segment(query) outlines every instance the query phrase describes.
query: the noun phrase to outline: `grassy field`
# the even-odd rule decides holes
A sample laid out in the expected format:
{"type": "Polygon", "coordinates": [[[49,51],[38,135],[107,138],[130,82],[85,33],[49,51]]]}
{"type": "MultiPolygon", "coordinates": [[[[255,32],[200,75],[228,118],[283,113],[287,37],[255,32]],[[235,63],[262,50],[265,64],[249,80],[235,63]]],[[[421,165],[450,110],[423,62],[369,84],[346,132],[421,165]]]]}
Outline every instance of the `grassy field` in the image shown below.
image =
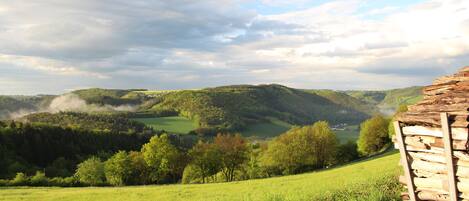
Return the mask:
{"type": "Polygon", "coordinates": [[[394,152],[382,156],[344,166],[316,172],[290,176],[227,183],[180,185],[148,186],[122,187],[103,187],[69,188],[44,187],[38,188],[27,187],[19,188],[0,188],[0,201],[18,201],[22,200],[43,201],[102,201],[106,200],[119,201],[182,201],[186,200],[197,201],[270,201],[337,200],[396,200],[399,189],[396,176],[399,171],[398,163],[399,155],[394,152]]]}
{"type": "Polygon", "coordinates": [[[292,125],[274,118],[273,118],[268,122],[260,123],[251,125],[247,127],[246,131],[241,132],[243,136],[248,137],[252,137],[254,136],[260,138],[270,138],[275,137],[285,132],[290,129],[292,125]]]}
{"type": "Polygon", "coordinates": [[[197,128],[197,125],[192,121],[184,117],[175,116],[173,117],[169,117],[147,118],[137,118],[133,119],[144,123],[149,126],[152,126],[154,129],[163,130],[173,133],[182,134],[187,134],[188,132],[197,128]]]}

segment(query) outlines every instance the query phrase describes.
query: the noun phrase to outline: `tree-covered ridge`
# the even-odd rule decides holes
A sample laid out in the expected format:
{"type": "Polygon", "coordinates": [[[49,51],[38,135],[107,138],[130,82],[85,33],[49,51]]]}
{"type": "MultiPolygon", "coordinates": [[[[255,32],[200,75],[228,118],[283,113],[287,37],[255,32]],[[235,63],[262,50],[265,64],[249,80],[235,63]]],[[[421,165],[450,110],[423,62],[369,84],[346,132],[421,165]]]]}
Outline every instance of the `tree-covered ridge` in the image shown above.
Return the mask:
{"type": "Polygon", "coordinates": [[[117,132],[136,133],[140,133],[146,130],[151,130],[147,127],[143,123],[129,119],[126,114],[122,113],[88,113],[70,112],[48,113],[36,113],[28,115],[21,119],[28,122],[36,123],[40,123],[59,126],[64,127],[76,128],[89,130],[102,131],[117,132]]]}
{"type": "Polygon", "coordinates": [[[119,89],[110,89],[92,88],[89,89],[85,89],[73,91],[72,93],[77,95],[88,103],[91,104],[108,105],[112,105],[116,106],[117,105],[132,104],[132,105],[141,103],[145,94],[133,92],[136,91],[142,91],[142,89],[131,89],[127,90],[119,89]]]}
{"type": "Polygon", "coordinates": [[[294,89],[279,85],[236,85],[202,89],[203,90],[187,90],[170,93],[160,98],[160,100],[153,105],[150,110],[157,111],[175,111],[182,115],[192,119],[197,120],[201,127],[214,127],[235,130],[243,129],[247,124],[262,121],[266,121],[267,117],[274,117],[293,124],[306,124],[321,120],[326,120],[332,123],[344,123],[342,122],[355,123],[360,122],[369,116],[368,115],[354,109],[337,104],[328,99],[318,95],[300,90],[294,89]]]}
{"type": "Polygon", "coordinates": [[[345,91],[345,93],[360,100],[380,108],[383,113],[389,113],[394,111],[401,105],[409,105],[415,103],[422,98],[422,87],[418,86],[414,86],[412,87],[408,87],[406,88],[376,91],[363,91],[357,90],[345,91]]]}
{"type": "Polygon", "coordinates": [[[335,103],[344,107],[350,108],[370,115],[374,115],[379,113],[379,109],[374,105],[373,105],[368,102],[354,97],[344,92],[325,89],[323,90],[305,90],[305,91],[316,94],[325,98],[335,103]]]}

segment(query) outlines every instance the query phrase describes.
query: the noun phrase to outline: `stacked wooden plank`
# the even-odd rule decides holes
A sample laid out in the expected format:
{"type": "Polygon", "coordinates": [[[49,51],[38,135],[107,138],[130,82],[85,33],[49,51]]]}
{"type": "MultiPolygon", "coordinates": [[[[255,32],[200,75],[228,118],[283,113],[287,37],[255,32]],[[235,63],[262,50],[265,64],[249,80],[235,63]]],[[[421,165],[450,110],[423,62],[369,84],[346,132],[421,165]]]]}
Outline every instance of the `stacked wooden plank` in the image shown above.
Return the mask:
{"type": "Polygon", "coordinates": [[[469,67],[464,67],[457,73],[451,76],[446,76],[435,80],[433,84],[423,89],[424,99],[414,105],[410,106],[408,111],[397,116],[395,124],[396,130],[396,141],[401,153],[401,163],[404,169],[404,175],[400,179],[401,183],[406,184],[408,191],[401,196],[405,200],[469,200],[469,81],[469,67]]]}

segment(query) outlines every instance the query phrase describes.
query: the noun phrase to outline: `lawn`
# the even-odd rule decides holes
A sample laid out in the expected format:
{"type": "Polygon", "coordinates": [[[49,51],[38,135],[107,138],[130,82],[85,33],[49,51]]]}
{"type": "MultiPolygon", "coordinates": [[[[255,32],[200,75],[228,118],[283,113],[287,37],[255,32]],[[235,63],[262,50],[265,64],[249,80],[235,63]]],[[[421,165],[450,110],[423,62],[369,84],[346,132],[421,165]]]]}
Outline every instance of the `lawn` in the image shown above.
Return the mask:
{"type": "Polygon", "coordinates": [[[118,201],[212,201],[224,200],[229,201],[279,201],[288,200],[292,201],[321,200],[393,200],[388,197],[382,198],[387,191],[391,191],[391,198],[396,198],[398,190],[396,176],[399,171],[398,163],[399,155],[394,152],[382,156],[344,166],[316,172],[290,176],[227,183],[205,184],[149,186],[121,187],[98,187],[76,188],[55,188],[49,187],[34,188],[30,187],[16,188],[0,188],[0,201],[18,201],[22,200],[43,201],[103,201],[107,200],[118,201]],[[387,178],[386,182],[382,182],[383,178],[387,178]]]}
{"type": "Polygon", "coordinates": [[[184,134],[186,134],[191,131],[197,128],[197,126],[195,122],[184,117],[177,116],[171,116],[173,117],[168,117],[146,118],[135,118],[133,119],[141,122],[158,130],[164,130],[171,133],[184,134]]]}

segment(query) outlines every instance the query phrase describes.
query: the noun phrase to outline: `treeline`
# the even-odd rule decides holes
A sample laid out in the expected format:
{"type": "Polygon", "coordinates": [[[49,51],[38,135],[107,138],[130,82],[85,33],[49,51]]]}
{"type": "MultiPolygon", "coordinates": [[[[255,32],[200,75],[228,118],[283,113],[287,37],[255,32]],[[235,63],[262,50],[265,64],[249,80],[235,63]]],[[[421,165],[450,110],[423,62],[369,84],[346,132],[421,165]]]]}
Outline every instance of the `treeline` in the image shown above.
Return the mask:
{"type": "Polygon", "coordinates": [[[388,131],[389,119],[377,116],[362,123],[358,145],[354,142],[340,144],[326,121],[320,121],[308,126],[295,127],[269,142],[251,143],[238,134],[220,133],[211,140],[201,140],[194,144],[166,134],[155,135],[151,137],[147,135],[102,133],[89,133],[83,130],[67,129],[51,126],[42,126],[18,123],[0,124],[0,145],[1,167],[3,178],[12,178],[8,180],[0,180],[0,185],[63,186],[96,186],[111,185],[115,186],[132,185],[182,183],[201,183],[243,180],[301,173],[345,163],[380,152],[386,148],[390,142],[388,131]]]}
{"type": "Polygon", "coordinates": [[[132,120],[128,118],[129,114],[125,113],[117,113],[113,112],[108,113],[104,112],[94,113],[68,112],[49,113],[46,112],[42,113],[36,113],[25,116],[20,120],[28,122],[37,123],[60,126],[66,128],[72,128],[89,130],[110,132],[131,133],[143,133],[141,132],[151,133],[152,129],[148,127],[143,123],[136,121],[132,120]]]}
{"type": "Polygon", "coordinates": [[[42,124],[33,124],[10,121],[4,122],[0,122],[0,178],[10,178],[18,172],[22,172],[31,174],[38,170],[45,171],[46,175],[51,177],[60,176],[72,176],[76,165],[91,155],[100,155],[105,158],[109,155],[119,150],[137,150],[155,134],[149,133],[123,133],[107,131],[97,131],[74,128],[67,128],[42,124]]]}
{"type": "MultiPolygon", "coordinates": [[[[359,158],[356,145],[351,142],[341,146],[326,122],[318,122],[313,125],[294,128],[268,143],[250,143],[239,134],[218,134],[212,141],[200,141],[189,149],[171,139],[170,135],[165,134],[154,136],[138,150],[133,147],[117,150],[113,147],[115,154],[106,156],[97,154],[88,158],[77,165],[72,175],[65,177],[59,175],[49,176],[48,171],[25,174],[21,171],[10,180],[1,180],[0,185],[40,185],[73,186],[130,185],[178,183],[200,183],[242,180],[300,173],[329,166],[348,162],[359,158]]],[[[53,162],[60,171],[60,164],[66,162],[53,162]]]]}

